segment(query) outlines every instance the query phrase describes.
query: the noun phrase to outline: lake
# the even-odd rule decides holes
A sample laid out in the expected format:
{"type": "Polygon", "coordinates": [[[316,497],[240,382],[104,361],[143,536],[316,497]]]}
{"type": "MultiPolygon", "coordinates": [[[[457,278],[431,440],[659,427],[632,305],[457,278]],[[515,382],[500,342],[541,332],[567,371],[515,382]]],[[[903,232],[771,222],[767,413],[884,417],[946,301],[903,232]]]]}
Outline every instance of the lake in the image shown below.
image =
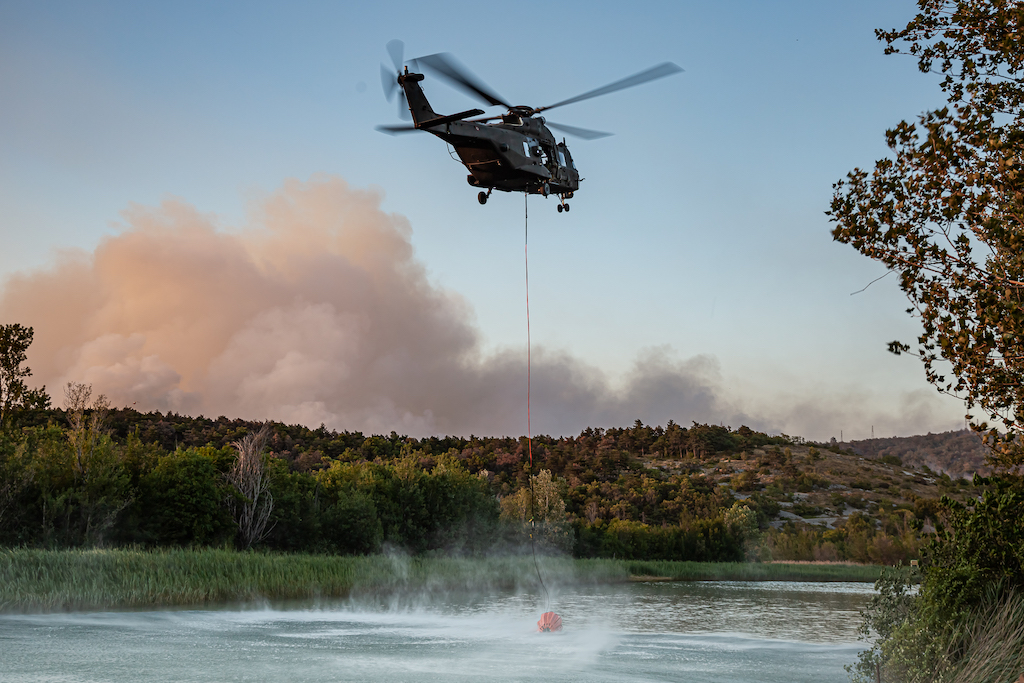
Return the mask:
{"type": "Polygon", "coordinates": [[[557,589],[547,602],[543,596],[496,591],[474,595],[364,596],[336,602],[273,604],[213,609],[0,616],[0,681],[138,682],[241,681],[263,682],[412,681],[679,681],[691,683],[824,683],[849,681],[843,665],[852,663],[865,645],[856,641],[859,612],[873,593],[872,584],[789,582],[651,582],[557,589]],[[564,631],[551,634],[536,634],[536,621],[547,607],[563,616],[564,631]]]}

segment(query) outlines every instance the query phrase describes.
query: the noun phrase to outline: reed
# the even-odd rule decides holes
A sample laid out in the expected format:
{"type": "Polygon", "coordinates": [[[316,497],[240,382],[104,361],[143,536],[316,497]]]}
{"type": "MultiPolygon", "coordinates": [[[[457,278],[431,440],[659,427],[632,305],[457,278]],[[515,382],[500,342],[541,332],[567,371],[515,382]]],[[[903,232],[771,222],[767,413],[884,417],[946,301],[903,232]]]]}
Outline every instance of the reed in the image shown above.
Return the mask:
{"type": "Polygon", "coordinates": [[[966,649],[949,680],[953,683],[988,683],[1018,681],[1024,678],[1024,594],[1011,590],[1003,599],[978,611],[969,618],[964,626],[962,642],[966,644],[966,649]]]}
{"type": "MultiPolygon", "coordinates": [[[[399,555],[345,556],[243,552],[216,549],[116,550],[70,550],[0,549],[0,612],[31,612],[143,608],[273,600],[335,598],[371,594],[462,592],[495,589],[538,590],[538,573],[530,556],[477,558],[411,557],[399,555]]],[[[540,574],[548,587],[628,581],[632,577],[655,577],[677,580],[835,580],[874,581],[879,568],[844,565],[815,565],[621,561],[600,559],[538,558],[540,574]]]]}
{"type": "Polygon", "coordinates": [[[654,577],[685,581],[727,580],[732,581],[803,581],[826,582],[840,581],[873,582],[878,579],[882,567],[875,565],[863,565],[839,563],[791,563],[785,562],[763,563],[710,563],[675,561],[630,561],[624,563],[629,573],[635,577],[654,577]]]}

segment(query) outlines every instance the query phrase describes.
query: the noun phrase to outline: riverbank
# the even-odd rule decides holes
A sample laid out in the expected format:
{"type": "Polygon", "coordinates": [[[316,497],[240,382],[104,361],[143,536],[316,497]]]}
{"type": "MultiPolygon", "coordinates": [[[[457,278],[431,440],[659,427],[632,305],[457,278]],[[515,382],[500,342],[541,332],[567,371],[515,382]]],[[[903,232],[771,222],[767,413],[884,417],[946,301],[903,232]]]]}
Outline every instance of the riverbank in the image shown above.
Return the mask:
{"type": "MultiPolygon", "coordinates": [[[[345,556],[238,552],[230,550],[68,550],[0,549],[0,612],[39,612],[106,609],[132,609],[297,599],[334,599],[362,595],[413,592],[433,594],[482,591],[492,589],[535,591],[540,588],[532,557],[475,558],[409,557],[398,555],[345,556]]],[[[576,560],[569,558],[538,558],[540,573],[547,587],[622,582],[633,580],[875,581],[880,567],[848,564],[750,563],[707,563],[662,561],[576,560]]]]}

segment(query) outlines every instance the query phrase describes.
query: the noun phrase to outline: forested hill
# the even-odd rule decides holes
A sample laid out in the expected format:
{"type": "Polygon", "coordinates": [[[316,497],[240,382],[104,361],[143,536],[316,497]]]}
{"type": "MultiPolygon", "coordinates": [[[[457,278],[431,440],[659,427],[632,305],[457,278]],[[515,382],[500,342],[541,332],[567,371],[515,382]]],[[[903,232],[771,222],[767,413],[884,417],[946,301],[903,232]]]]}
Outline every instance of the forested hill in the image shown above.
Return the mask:
{"type": "Polygon", "coordinates": [[[881,438],[849,442],[848,446],[857,454],[872,459],[879,459],[890,455],[900,459],[905,466],[918,469],[927,467],[936,472],[949,474],[954,479],[962,477],[969,478],[975,473],[986,475],[990,470],[985,461],[988,451],[978,434],[969,430],[960,430],[940,433],[905,437],[881,438]]]}
{"type": "Polygon", "coordinates": [[[266,424],[239,420],[138,412],[130,408],[108,411],[23,410],[0,436],[0,546],[76,547],[102,545],[260,547],[283,551],[363,553],[394,546],[412,552],[493,552],[527,543],[527,520],[539,520],[538,541],[575,556],[720,561],[744,559],[839,560],[887,564],[917,558],[933,527],[941,496],[973,501],[980,493],[971,482],[910,464],[895,455],[860,456],[842,444],[813,444],[797,438],[706,424],[650,426],[638,421],[625,428],[589,428],[572,437],[537,436],[532,440],[533,470],[528,469],[527,437],[409,437],[397,434],[375,435],[275,423],[266,424]],[[245,506],[255,509],[258,496],[242,490],[240,441],[259,432],[268,438],[256,452],[269,456],[257,472],[266,489],[263,527],[242,529],[254,516],[240,513],[245,506]]]}

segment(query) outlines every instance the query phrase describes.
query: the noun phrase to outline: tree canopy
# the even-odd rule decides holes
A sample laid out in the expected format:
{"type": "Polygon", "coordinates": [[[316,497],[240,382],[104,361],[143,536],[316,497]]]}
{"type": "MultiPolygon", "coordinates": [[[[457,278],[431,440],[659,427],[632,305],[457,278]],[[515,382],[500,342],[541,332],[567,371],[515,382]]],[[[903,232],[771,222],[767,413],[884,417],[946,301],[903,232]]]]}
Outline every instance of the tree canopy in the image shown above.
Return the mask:
{"type": "Polygon", "coordinates": [[[34,329],[18,324],[0,324],[0,428],[6,427],[15,410],[37,408],[43,409],[49,406],[50,400],[44,388],[39,389],[29,389],[24,380],[32,374],[30,368],[22,366],[27,359],[26,352],[33,340],[34,329]]]}
{"type": "MultiPolygon", "coordinates": [[[[907,311],[922,318],[923,330],[917,342],[928,380],[944,392],[965,398],[969,410],[978,406],[984,414],[971,420],[978,430],[988,430],[998,464],[1009,467],[1024,463],[1024,452],[1019,441],[1024,400],[1024,282],[1024,131],[1021,32],[1024,27],[1024,6],[1016,0],[919,0],[919,13],[903,30],[877,31],[878,38],[887,43],[886,52],[914,56],[922,72],[939,72],[948,106],[921,114],[916,122],[902,121],[885,133],[892,156],[876,162],[872,172],[857,168],[836,184],[829,215],[836,224],[832,235],[896,273],[913,306],[907,311]]],[[[910,351],[910,345],[896,340],[889,345],[894,354],[910,351]]]]}

